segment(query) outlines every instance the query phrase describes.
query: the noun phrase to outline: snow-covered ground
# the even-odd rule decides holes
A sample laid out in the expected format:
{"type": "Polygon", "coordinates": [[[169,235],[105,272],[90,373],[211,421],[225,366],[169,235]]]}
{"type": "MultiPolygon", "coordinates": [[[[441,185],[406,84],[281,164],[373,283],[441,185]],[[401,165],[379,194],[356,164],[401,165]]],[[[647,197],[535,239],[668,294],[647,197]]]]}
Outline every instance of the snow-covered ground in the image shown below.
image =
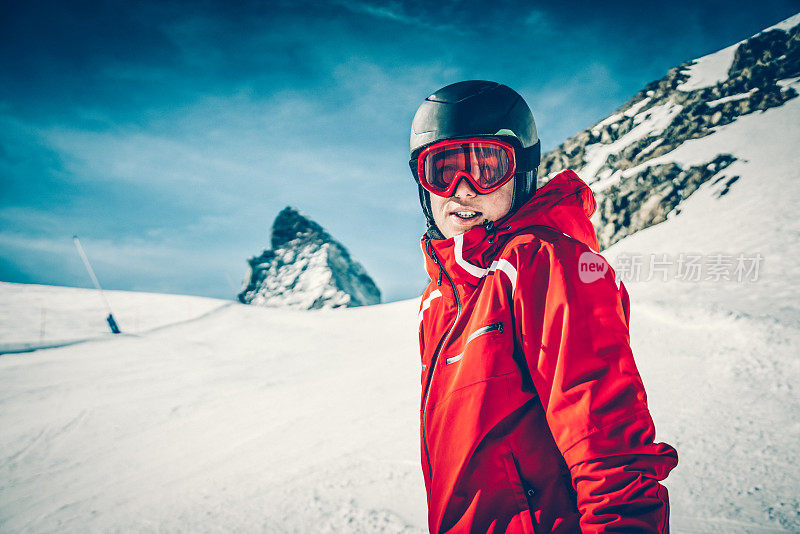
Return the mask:
{"type": "MultiPolygon", "coordinates": [[[[0,532],[208,531],[323,532],[419,532],[425,525],[425,496],[420,473],[417,428],[419,369],[415,333],[417,304],[412,301],[331,312],[308,312],[259,308],[217,301],[214,311],[199,318],[128,337],[118,336],[64,347],[0,357],[0,532]]],[[[11,311],[3,328],[24,327],[36,304],[10,295],[27,292],[25,286],[6,286],[2,308],[11,311]]],[[[40,286],[36,289],[49,303],[67,299],[90,307],[97,297],[92,291],[40,286]]],[[[181,306],[182,297],[150,295],[140,298],[140,314],[181,306]]],[[[99,312],[75,313],[74,321],[95,321],[99,312]]]]}
{"type": "MultiPolygon", "coordinates": [[[[711,161],[719,154],[731,154],[738,159],[679,205],[680,214],[670,213],[667,222],[637,232],[606,250],[604,254],[614,266],[620,263],[614,259],[621,254],[642,259],[642,272],[648,272],[651,255],[656,254],[654,261],[662,260],[662,252],[671,263],[670,283],[628,284],[644,300],[665,300],[682,307],[698,303],[743,314],[775,318],[794,327],[800,326],[800,218],[800,98],[795,98],[778,107],[742,116],[732,123],[718,128],[712,135],[686,142],[672,152],[645,162],[643,166],[676,162],[685,168],[711,161]],[[757,278],[754,282],[721,281],[705,280],[712,272],[704,267],[700,283],[673,279],[680,253],[702,256],[704,262],[711,263],[715,254],[732,257],[722,259],[736,264],[738,255],[743,255],[746,268],[758,266],[757,278]],[[726,184],[737,176],[724,195],[719,196],[726,188],[726,184]],[[759,253],[762,260],[754,261],[759,253]]],[[[623,172],[637,173],[641,166],[623,172]]],[[[800,91],[800,82],[792,85],[800,91]]]]}
{"type": "MultiPolygon", "coordinates": [[[[712,86],[727,79],[729,69],[733,61],[737,49],[743,40],[728,47],[694,60],[684,72],[689,75],[688,79],[677,87],[678,90],[687,92],[712,86]]],[[[789,31],[800,22],[800,12],[773,26],[767,28],[755,35],[759,35],[774,30],[789,31]]]]}
{"type": "MultiPolygon", "coordinates": [[[[63,287],[56,289],[50,286],[15,284],[0,282],[0,353],[24,351],[41,347],[52,347],[93,339],[101,339],[112,336],[106,318],[108,311],[99,293],[78,288],[63,287]]],[[[138,335],[168,324],[194,319],[229,303],[215,299],[180,295],[166,296],[138,292],[106,291],[104,293],[118,325],[125,335],[138,335]]]]}
{"type": "MultiPolygon", "coordinates": [[[[588,145],[585,157],[586,164],[580,171],[580,175],[589,183],[595,181],[597,172],[606,162],[609,155],[618,153],[632,144],[646,137],[659,135],[666,129],[683,108],[679,105],[670,101],[664,104],[651,107],[643,111],[639,111],[650,99],[646,98],[626,111],[624,115],[631,116],[635,125],[631,130],[612,143],[597,143],[588,145]],[[633,112],[628,114],[628,110],[633,112]]],[[[592,183],[593,190],[602,190],[605,186],[599,189],[592,183]]]]}
{"type": "Polygon", "coordinates": [[[728,77],[728,71],[733,61],[736,51],[741,43],[739,42],[716,52],[694,60],[693,62],[684,72],[689,75],[688,79],[677,87],[678,90],[687,92],[713,86],[720,82],[725,81],[728,77]]]}

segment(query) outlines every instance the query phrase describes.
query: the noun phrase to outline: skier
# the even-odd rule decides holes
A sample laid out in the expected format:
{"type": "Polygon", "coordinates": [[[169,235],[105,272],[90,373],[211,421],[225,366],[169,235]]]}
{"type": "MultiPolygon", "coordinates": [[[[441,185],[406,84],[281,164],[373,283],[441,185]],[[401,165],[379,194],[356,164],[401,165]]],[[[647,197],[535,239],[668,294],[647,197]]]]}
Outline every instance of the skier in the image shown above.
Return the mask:
{"type": "Polygon", "coordinates": [[[428,501],[428,525],[431,533],[668,532],[668,494],[660,483],[677,463],[677,453],[670,445],[654,442],[655,429],[629,343],[629,299],[624,284],[615,282],[614,271],[599,253],[596,235],[589,218],[597,206],[589,187],[571,170],[563,171],[538,190],[536,177],[541,148],[534,120],[527,103],[510,87],[489,81],[464,81],[444,87],[427,98],[416,112],[411,129],[411,166],[428,228],[421,241],[430,281],[421,298],[419,336],[421,359],[421,456],[428,501]]]}

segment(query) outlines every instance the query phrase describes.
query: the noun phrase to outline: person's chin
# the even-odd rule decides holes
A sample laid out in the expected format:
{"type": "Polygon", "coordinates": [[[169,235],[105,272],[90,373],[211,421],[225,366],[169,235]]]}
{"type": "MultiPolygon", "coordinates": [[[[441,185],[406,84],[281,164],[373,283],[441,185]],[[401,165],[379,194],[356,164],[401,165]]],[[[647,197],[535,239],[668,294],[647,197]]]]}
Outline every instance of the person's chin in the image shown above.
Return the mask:
{"type": "Polygon", "coordinates": [[[481,224],[486,217],[477,217],[474,219],[463,219],[455,215],[450,215],[447,217],[446,226],[447,234],[451,237],[465,233],[472,228],[481,224]]]}

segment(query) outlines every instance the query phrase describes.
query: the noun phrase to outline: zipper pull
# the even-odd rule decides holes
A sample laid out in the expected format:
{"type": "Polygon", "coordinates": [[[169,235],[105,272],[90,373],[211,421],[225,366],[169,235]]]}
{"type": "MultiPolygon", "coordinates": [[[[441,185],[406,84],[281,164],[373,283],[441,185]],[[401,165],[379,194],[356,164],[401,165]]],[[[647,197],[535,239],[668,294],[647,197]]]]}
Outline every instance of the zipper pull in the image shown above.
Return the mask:
{"type": "Polygon", "coordinates": [[[442,284],[442,271],[440,267],[440,271],[438,277],[437,286],[441,286],[442,284]]]}

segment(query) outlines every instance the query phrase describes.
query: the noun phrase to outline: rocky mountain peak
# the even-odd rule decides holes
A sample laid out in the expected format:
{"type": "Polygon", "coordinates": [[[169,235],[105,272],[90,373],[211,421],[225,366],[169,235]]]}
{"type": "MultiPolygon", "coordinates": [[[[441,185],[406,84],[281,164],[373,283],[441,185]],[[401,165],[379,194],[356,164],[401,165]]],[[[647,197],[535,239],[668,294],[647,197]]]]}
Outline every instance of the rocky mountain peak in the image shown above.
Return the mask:
{"type": "Polygon", "coordinates": [[[726,194],[739,176],[724,176],[723,170],[737,160],[735,154],[721,152],[698,164],[687,165],[674,161],[671,155],[686,142],[710,135],[741,116],[779,106],[798,96],[796,87],[800,87],[800,14],[746,40],[714,53],[670,69],[662,79],[651,82],[613,114],[569,139],[561,145],[543,156],[540,171],[544,183],[558,172],[571,168],[591,187],[598,202],[598,209],[593,219],[602,249],[632,233],[665,220],[670,213],[677,215],[680,211],[679,204],[706,182],[713,179],[720,196],[726,194]]]}
{"type": "Polygon", "coordinates": [[[271,245],[272,249],[277,249],[296,239],[304,241],[316,240],[323,241],[330,241],[332,238],[320,225],[302,214],[296,209],[289,205],[279,212],[273,224],[271,239],[271,245]]]}
{"type": "Polygon", "coordinates": [[[238,298],[242,303],[271,307],[286,307],[298,309],[310,309],[348,307],[376,304],[381,302],[380,290],[360,263],[353,258],[345,247],[331,236],[323,227],[294,208],[287,206],[278,215],[273,223],[271,237],[271,248],[248,260],[250,274],[238,298]]]}

